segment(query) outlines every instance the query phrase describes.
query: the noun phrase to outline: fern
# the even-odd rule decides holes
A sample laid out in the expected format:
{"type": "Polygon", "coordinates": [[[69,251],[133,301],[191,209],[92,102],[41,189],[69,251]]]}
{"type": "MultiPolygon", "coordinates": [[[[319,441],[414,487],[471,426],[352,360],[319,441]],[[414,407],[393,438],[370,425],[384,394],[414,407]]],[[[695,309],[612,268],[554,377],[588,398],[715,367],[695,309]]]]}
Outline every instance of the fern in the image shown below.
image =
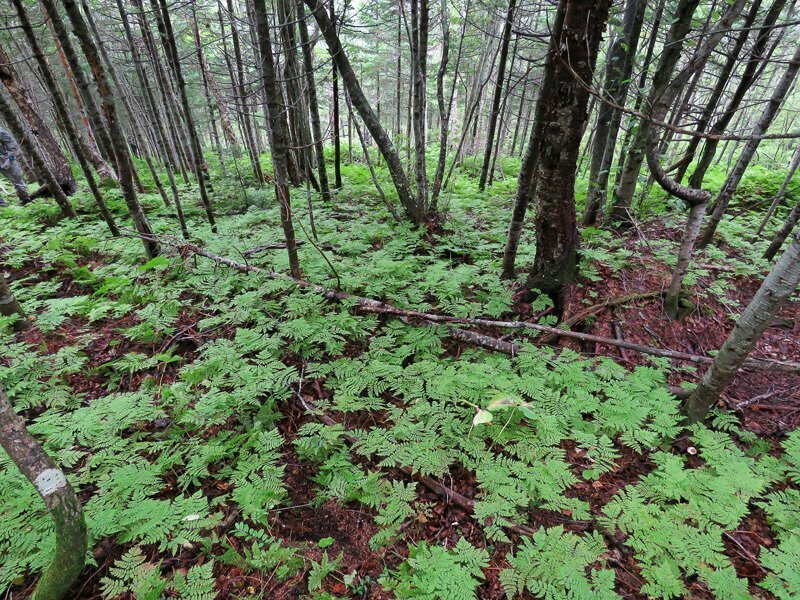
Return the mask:
{"type": "Polygon", "coordinates": [[[409,558],[395,571],[388,574],[381,581],[384,586],[393,591],[398,598],[415,598],[423,600],[472,600],[476,598],[476,591],[484,575],[482,570],[488,566],[488,552],[474,547],[462,537],[451,550],[438,546],[431,547],[424,541],[409,547],[409,558]]]}

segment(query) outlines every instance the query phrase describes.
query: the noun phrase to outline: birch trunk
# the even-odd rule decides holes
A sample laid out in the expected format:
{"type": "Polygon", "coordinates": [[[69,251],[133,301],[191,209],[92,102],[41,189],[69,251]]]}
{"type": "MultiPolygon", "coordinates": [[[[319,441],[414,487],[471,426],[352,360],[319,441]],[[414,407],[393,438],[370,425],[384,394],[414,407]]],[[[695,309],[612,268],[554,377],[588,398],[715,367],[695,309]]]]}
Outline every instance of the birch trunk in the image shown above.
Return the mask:
{"type": "Polygon", "coordinates": [[[710,409],[714,407],[728,383],[732,380],[746,358],[753,349],[766,329],[773,321],[782,305],[795,291],[800,281],[800,234],[795,234],[791,243],[762,284],[753,299],[741,315],[733,330],[699,384],[687,401],[686,412],[691,422],[702,421],[710,409]]]}

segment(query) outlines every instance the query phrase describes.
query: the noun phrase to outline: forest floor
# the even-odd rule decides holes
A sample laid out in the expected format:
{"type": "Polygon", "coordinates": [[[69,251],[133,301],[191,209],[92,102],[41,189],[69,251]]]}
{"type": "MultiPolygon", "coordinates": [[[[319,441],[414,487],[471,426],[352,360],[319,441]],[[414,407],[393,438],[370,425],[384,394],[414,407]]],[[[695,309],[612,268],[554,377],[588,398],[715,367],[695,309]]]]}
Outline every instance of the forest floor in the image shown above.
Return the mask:
{"type": "MultiPolygon", "coordinates": [[[[33,209],[7,208],[0,220],[0,263],[34,325],[22,334],[0,333],[0,384],[80,492],[89,528],[91,556],[70,597],[295,598],[500,598],[508,596],[564,598],[792,598],[800,596],[800,374],[742,370],[707,426],[684,427],[667,385],[692,384],[703,370],[693,365],[564,338],[545,345],[535,336],[485,327],[475,331],[524,346],[514,357],[453,340],[443,328],[363,313],[347,301],[331,302],[288,281],[238,272],[188,253],[171,252],[144,264],[136,238],[108,239],[100,225],[86,218],[43,227],[51,211],[38,202],[33,209]]],[[[450,199],[449,217],[436,235],[394,223],[374,202],[363,170],[351,169],[340,202],[314,208],[319,242],[347,291],[406,308],[461,316],[527,320],[554,325],[546,300],[526,298],[520,283],[497,279],[511,182],[498,184],[493,195],[463,191],[450,199]]],[[[585,230],[579,280],[568,300],[567,317],[605,300],[651,294],[595,313],[572,329],[708,357],[720,347],[766,272],[748,214],[722,223],[720,242],[698,258],[687,279],[686,312],[677,323],[665,315],[659,294],[667,285],[680,231],[678,219],[654,218],[623,234],[585,230]]],[[[5,458],[0,459],[0,586],[10,598],[27,597],[51,551],[50,524],[33,490],[5,458]]],[[[279,222],[267,194],[250,190],[248,211],[231,204],[213,235],[191,210],[197,243],[225,257],[285,273],[285,250],[244,251],[281,240],[279,222]]],[[[800,302],[793,300],[763,337],[752,358],[800,361],[800,302]]],[[[300,247],[305,278],[332,287],[329,265],[311,243],[300,247]]],[[[174,224],[153,196],[146,197],[157,231],[171,232],[174,224]]],[[[526,237],[519,256],[520,267],[529,263],[534,249],[526,237]]],[[[298,217],[310,231],[308,211],[298,208],[298,217]]]]}

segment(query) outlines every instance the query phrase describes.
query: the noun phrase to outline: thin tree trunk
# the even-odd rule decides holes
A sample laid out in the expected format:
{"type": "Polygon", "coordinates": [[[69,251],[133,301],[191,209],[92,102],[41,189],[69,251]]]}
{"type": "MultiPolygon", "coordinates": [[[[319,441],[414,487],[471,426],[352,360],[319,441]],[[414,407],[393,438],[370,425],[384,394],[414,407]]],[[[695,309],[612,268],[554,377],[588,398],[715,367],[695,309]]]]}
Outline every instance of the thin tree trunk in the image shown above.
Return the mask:
{"type": "Polygon", "coordinates": [[[235,22],[236,15],[233,4],[233,0],[227,0],[227,9],[231,27],[231,35],[236,65],[236,78],[233,77],[233,70],[231,73],[236,99],[241,117],[246,146],[257,185],[261,186],[265,181],[259,158],[259,154],[250,114],[250,109],[245,89],[244,68],[239,32],[235,22]]]}
{"type": "Polygon", "coordinates": [[[267,108],[269,117],[271,154],[275,175],[276,194],[280,205],[281,221],[287,248],[290,270],[293,277],[299,277],[300,272],[290,200],[287,159],[288,149],[288,128],[280,89],[277,83],[270,31],[265,4],[265,0],[254,0],[253,4],[261,58],[261,70],[263,77],[263,84],[268,103],[267,108]]]}
{"type": "Polygon", "coordinates": [[[703,248],[711,241],[732,197],[761,142],[760,136],[765,134],[778,112],[780,107],[793,85],[800,67],[800,46],[798,46],[781,79],[775,87],[773,93],[752,133],[752,137],[747,141],[738,158],[735,166],[729,175],[714,202],[714,209],[698,245],[703,248]]]}
{"type": "MultiPolygon", "coordinates": [[[[334,187],[340,190],[342,186],[341,169],[340,113],[339,102],[339,75],[335,59],[331,67],[332,75],[332,100],[333,126],[332,133],[334,149],[334,187]]],[[[334,0],[329,0],[330,20],[336,30],[337,18],[335,12],[334,0]]],[[[398,57],[398,71],[399,69],[399,59],[398,57]]],[[[398,112],[399,110],[399,101],[398,103],[398,112]]]]}
{"type": "Polygon", "coordinates": [[[84,153],[81,143],[81,139],[69,114],[66,102],[56,82],[52,72],[34,32],[33,26],[25,10],[22,0],[12,0],[22,29],[45,84],[46,88],[50,94],[57,114],[72,144],[74,154],[79,164],[102,217],[108,226],[112,235],[116,237],[120,234],[115,222],[105,202],[102,194],[94,178],[90,164],[84,153]]]}
{"type": "MultiPolygon", "coordinates": [[[[732,49],[726,53],[726,62],[719,74],[716,84],[697,122],[696,129],[697,133],[704,133],[708,126],[715,111],[718,107],[721,98],[735,68],[742,50],[747,40],[761,5],[761,0],[754,0],[750,10],[742,26],[742,30],[737,35],[732,49]]],[[[689,141],[682,157],[678,162],[678,166],[675,175],[675,179],[680,182],[694,158],[702,138],[694,135],[689,141]]]]}
{"type": "Polygon", "coordinates": [[[44,181],[54,199],[61,209],[64,216],[69,217],[77,216],[73,208],[55,176],[50,169],[35,142],[26,138],[26,132],[23,125],[4,96],[0,93],[0,115],[7,125],[12,135],[20,144],[25,143],[28,148],[28,155],[37,173],[44,181]]]}
{"type": "Polygon", "coordinates": [[[756,345],[765,330],[772,322],[783,304],[796,290],[800,281],[800,234],[795,234],[792,242],[762,284],[753,299],[741,315],[734,328],[695,390],[687,401],[686,411],[691,422],[702,421],[710,410],[716,404],[727,385],[734,377],[746,358],[756,345]]]}
{"type": "MultiPolygon", "coordinates": [[[[588,195],[582,221],[584,226],[595,225],[598,213],[604,209],[607,198],[607,191],[611,165],[614,157],[622,112],[605,103],[601,103],[597,119],[597,126],[591,160],[588,195]]],[[[627,94],[643,22],[646,4],[646,0],[627,0],[624,13],[622,30],[610,47],[606,63],[605,84],[605,91],[610,100],[620,105],[624,104],[627,94]]]]}
{"type": "Polygon", "coordinates": [[[411,192],[408,179],[397,152],[388,135],[380,124],[360,86],[357,77],[341,44],[333,21],[331,21],[320,0],[304,0],[317,22],[338,70],[347,88],[352,103],[370,132],[386,162],[400,201],[410,219],[415,223],[420,223],[422,218],[417,200],[411,192]]]}
{"type": "MultiPolygon", "coordinates": [[[[736,113],[744,98],[746,93],[757,79],[757,68],[764,58],[763,54],[774,26],[783,9],[786,0],[775,0],[764,19],[752,48],[744,71],[733,95],[722,114],[711,127],[709,133],[713,135],[720,135],[725,132],[736,113]]],[[[701,156],[695,169],[689,179],[689,186],[696,188],[701,188],[706,173],[711,164],[720,141],[709,138],[705,143],[701,156]]]]}
{"type": "Polygon", "coordinates": [[[77,183],[73,177],[69,163],[53,134],[41,116],[41,112],[36,106],[28,91],[22,83],[6,51],[0,45],[0,79],[17,106],[20,112],[29,125],[30,131],[38,144],[40,151],[50,167],[53,174],[67,197],[77,191],[77,183]]]}
{"type": "Polygon", "coordinates": [[[164,128],[148,78],[145,73],[139,53],[135,43],[129,21],[128,15],[125,10],[122,0],[115,0],[128,44],[130,48],[138,80],[144,91],[146,105],[150,113],[150,117],[155,125],[157,138],[162,150],[162,155],[165,159],[167,175],[182,234],[185,239],[189,237],[181,202],[173,174],[178,170],[176,152],[171,146],[171,141],[164,128]]]}
{"type": "MultiPolygon", "coordinates": [[[[700,0],[680,0],[673,15],[672,24],[658,66],[654,75],[647,101],[647,106],[653,106],[668,88],[675,67],[681,55],[686,37],[691,30],[693,16],[700,0]]],[[[648,121],[643,120],[638,123],[636,133],[628,150],[619,184],[614,193],[613,208],[610,214],[610,219],[625,225],[632,223],[631,204],[637,185],[639,173],[644,159],[650,125],[648,121]]]]}
{"type": "Polygon", "coordinates": [[[779,190],[773,198],[769,208],[758,228],[755,235],[761,235],[761,234],[780,203],[786,195],[787,190],[796,172],[800,166],[800,143],[797,143],[787,174],[779,190]]]}
{"type": "Polygon", "coordinates": [[[486,185],[496,131],[505,74],[512,29],[516,4],[516,0],[509,0],[501,41],[498,67],[491,109],[489,117],[487,138],[479,182],[479,191],[483,192],[486,185]]]}
{"type": "MultiPolygon", "coordinates": [[[[101,62],[98,51],[91,37],[75,0],[62,0],[75,33],[92,72],[100,98],[108,130],[108,142],[117,167],[123,195],[128,209],[136,228],[139,233],[147,256],[151,258],[159,253],[158,245],[151,240],[152,230],[136,195],[132,173],[133,167],[117,117],[114,97],[101,62]]],[[[41,0],[50,17],[57,34],[69,58],[70,53],[67,49],[71,46],[66,28],[57,11],[52,0],[41,0]]],[[[73,68],[73,73],[77,76],[77,68],[73,68]]]]}
{"type": "Polygon", "coordinates": [[[200,197],[209,223],[212,231],[216,233],[216,224],[212,206],[208,193],[206,181],[206,167],[194,120],[186,91],[186,86],[180,63],[168,8],[165,0],[150,0],[151,7],[155,15],[157,27],[159,31],[168,61],[172,64],[172,72],[175,77],[189,136],[194,163],[194,170],[198,184],[200,197]]]}
{"type": "Polygon", "coordinates": [[[800,219],[800,201],[798,201],[790,212],[781,228],[776,234],[763,256],[766,260],[773,260],[778,251],[781,247],[800,219]]]}
{"type": "Polygon", "coordinates": [[[302,46],[304,67],[312,128],[321,195],[324,202],[330,201],[331,195],[324,152],[324,141],[322,132],[316,84],[314,77],[313,58],[312,49],[302,0],[296,0],[300,39],[302,46]]]}
{"type": "Polygon", "coordinates": [[[415,146],[415,166],[417,189],[417,206],[418,214],[415,221],[420,222],[425,219],[428,208],[428,182],[426,166],[426,126],[425,122],[427,85],[427,64],[429,9],[427,0],[411,0],[411,8],[412,24],[411,39],[413,107],[413,123],[415,146]]]}

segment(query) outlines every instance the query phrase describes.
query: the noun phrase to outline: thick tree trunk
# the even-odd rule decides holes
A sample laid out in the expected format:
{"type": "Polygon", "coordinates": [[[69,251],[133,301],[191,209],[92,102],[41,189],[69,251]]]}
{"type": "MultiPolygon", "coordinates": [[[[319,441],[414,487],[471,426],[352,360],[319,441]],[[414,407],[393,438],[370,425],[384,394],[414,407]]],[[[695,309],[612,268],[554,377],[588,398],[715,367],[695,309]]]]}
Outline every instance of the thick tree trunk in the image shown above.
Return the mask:
{"type": "MultiPolygon", "coordinates": [[[[687,34],[691,31],[692,18],[700,0],[679,0],[672,19],[672,25],[668,34],[665,49],[662,54],[651,85],[646,104],[650,107],[654,106],[668,88],[675,67],[681,55],[687,34]]],[[[631,223],[631,202],[636,189],[639,173],[644,160],[650,125],[648,121],[641,120],[637,125],[636,133],[627,152],[627,155],[619,184],[614,193],[613,207],[609,218],[624,225],[631,223]]]]}
{"type": "Polygon", "coordinates": [[[489,167],[492,155],[502,94],[509,48],[516,5],[516,0],[509,0],[501,41],[498,67],[488,125],[486,144],[480,176],[479,185],[479,191],[483,192],[487,182],[489,167]]]}
{"type": "Polygon", "coordinates": [[[41,116],[41,112],[36,106],[28,91],[20,80],[11,60],[5,50],[0,45],[0,79],[17,106],[19,111],[27,122],[31,132],[36,141],[53,174],[64,192],[68,196],[73,194],[77,189],[77,184],[72,174],[68,160],[64,155],[55,137],[41,116]]]}
{"type": "Polygon", "coordinates": [[[554,83],[556,54],[551,47],[562,35],[565,26],[564,21],[567,7],[565,2],[560,2],[557,11],[552,29],[551,45],[545,59],[542,78],[535,107],[533,122],[530,131],[530,136],[518,177],[518,183],[503,256],[501,278],[512,279],[516,273],[515,265],[518,248],[529,203],[535,195],[538,181],[536,175],[540,153],[546,99],[554,94],[554,83]]]}
{"type": "Polygon", "coordinates": [[[280,205],[281,221],[284,233],[289,261],[290,271],[293,277],[299,277],[300,272],[290,199],[287,161],[288,147],[288,128],[280,89],[277,82],[270,33],[270,26],[267,20],[265,0],[254,0],[254,10],[261,57],[261,69],[264,89],[267,99],[267,107],[271,132],[270,141],[276,193],[280,205]]]}
{"type": "MultiPolygon", "coordinates": [[[[75,0],[62,0],[73,28],[74,33],[80,44],[92,72],[100,98],[108,130],[109,144],[118,169],[121,188],[125,202],[136,228],[140,235],[147,257],[152,258],[160,252],[158,246],[152,239],[152,230],[136,195],[132,171],[133,167],[117,117],[114,96],[105,73],[98,51],[91,37],[75,0]]],[[[71,46],[65,26],[51,0],[41,0],[47,9],[56,32],[69,58],[68,46],[71,46]]],[[[77,78],[76,67],[73,71],[77,78]]]]}
{"type": "Polygon", "coordinates": [[[793,85],[800,68],[800,44],[789,62],[787,69],[774,89],[772,96],[766,105],[759,120],[751,133],[752,137],[747,141],[738,158],[735,167],[728,176],[714,202],[714,209],[699,243],[700,247],[704,247],[711,241],[732,197],[761,142],[760,136],[764,135],[773,121],[786,97],[793,85]]]}
{"type": "Polygon", "coordinates": [[[346,86],[353,105],[361,117],[385,160],[400,201],[408,217],[415,223],[420,224],[423,218],[418,202],[411,191],[407,176],[393,143],[379,122],[360,86],[358,79],[340,42],[334,23],[329,17],[320,0],[304,0],[316,20],[343,81],[346,86]]]}
{"type": "Polygon", "coordinates": [[[608,16],[610,0],[560,0],[565,11],[563,26],[552,38],[549,51],[552,56],[552,93],[542,99],[541,120],[541,136],[536,176],[537,180],[535,202],[536,253],[533,267],[526,284],[529,289],[537,289],[552,298],[557,315],[563,312],[566,286],[574,279],[578,243],[574,191],[578,155],[583,130],[588,117],[587,108],[589,93],[575,78],[590,82],[593,73],[601,38],[608,16]]]}
{"type": "MultiPolygon", "coordinates": [[[[589,191],[582,221],[584,226],[595,225],[598,214],[605,207],[609,175],[616,148],[616,142],[623,113],[606,103],[601,103],[598,115],[591,160],[589,183],[589,191]]],[[[643,22],[646,4],[646,0],[626,0],[622,31],[615,39],[609,50],[606,62],[605,91],[609,99],[618,105],[623,105],[626,99],[643,22]]]]}
{"type": "Polygon", "coordinates": [[[36,36],[32,25],[23,4],[22,0],[12,0],[22,29],[45,84],[45,86],[50,94],[57,114],[69,137],[73,147],[73,152],[79,164],[102,217],[108,226],[112,236],[119,236],[119,231],[113,218],[105,203],[103,196],[94,178],[91,167],[80,142],[82,141],[69,114],[66,101],[59,88],[36,36]]]}
{"type": "Polygon", "coordinates": [[[727,385],[734,377],[746,358],[753,349],[766,329],[771,323],[785,300],[795,292],[800,282],[800,234],[795,234],[792,242],[762,284],[753,299],[742,314],[712,364],[687,402],[686,411],[691,422],[701,421],[714,406],[727,385]]]}
{"type": "Polygon", "coordinates": [[[0,270],[0,315],[7,317],[16,316],[17,318],[13,325],[13,329],[18,332],[28,330],[31,325],[25,313],[16,299],[7,282],[4,274],[0,270]]]}
{"type": "Polygon", "coordinates": [[[37,490],[53,520],[55,533],[55,550],[52,560],[40,577],[32,599],[37,600],[57,600],[66,596],[71,584],[83,569],[87,547],[86,525],[80,503],[73,489],[62,472],[44,450],[37,440],[27,431],[24,421],[13,409],[4,389],[0,386],[0,444],[19,470],[37,490]]]}

